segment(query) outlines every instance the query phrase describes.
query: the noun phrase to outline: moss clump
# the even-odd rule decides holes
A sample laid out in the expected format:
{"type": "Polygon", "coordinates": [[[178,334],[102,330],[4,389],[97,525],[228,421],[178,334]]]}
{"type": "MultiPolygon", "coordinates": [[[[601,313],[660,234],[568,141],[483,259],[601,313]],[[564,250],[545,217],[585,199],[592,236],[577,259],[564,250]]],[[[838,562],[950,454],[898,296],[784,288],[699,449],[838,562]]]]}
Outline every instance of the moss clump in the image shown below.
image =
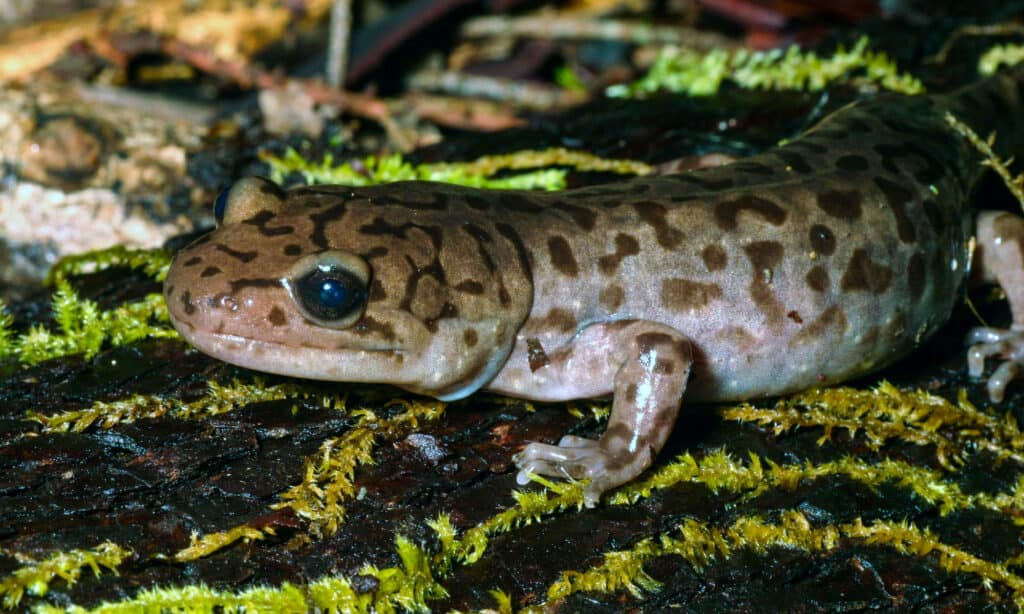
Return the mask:
{"type": "Polygon", "coordinates": [[[163,249],[145,250],[131,250],[121,246],[115,246],[110,248],[64,257],[51,268],[47,278],[47,285],[53,285],[71,276],[101,271],[114,267],[123,267],[142,270],[156,281],[164,280],[172,258],[172,253],[163,249]]]}
{"type": "Polygon", "coordinates": [[[912,523],[877,520],[865,525],[859,517],[855,522],[815,527],[797,510],[782,511],[777,523],[758,516],[739,517],[724,529],[689,518],[679,528],[680,537],[663,533],[658,540],[644,539],[630,550],[605,553],[601,565],[582,572],[567,571],[547,590],[547,600],[551,602],[579,592],[612,593],[627,589],[636,596],[642,590],[657,591],[661,585],[644,571],[643,564],[656,556],[679,555],[699,572],[713,562],[728,559],[741,550],[763,554],[771,548],[783,548],[811,553],[833,550],[843,540],[858,540],[867,544],[891,547],[901,554],[921,557],[936,556],[939,568],[951,574],[962,573],[977,576],[983,589],[989,590],[998,583],[1011,590],[1017,608],[1024,607],[1024,579],[1009,571],[1005,564],[988,561],[939,540],[929,530],[916,527],[912,523]]]}
{"type": "Polygon", "coordinates": [[[84,568],[90,567],[96,577],[100,576],[102,566],[117,574],[117,569],[125,560],[133,555],[133,551],[110,542],[105,542],[91,549],[76,549],[64,552],[57,552],[42,561],[28,563],[0,581],[0,592],[3,607],[11,609],[17,606],[26,591],[33,595],[44,596],[48,592],[50,583],[56,578],[62,578],[70,587],[78,580],[84,568]]]}
{"type": "Polygon", "coordinates": [[[368,409],[353,410],[350,414],[358,418],[357,424],[344,435],[324,441],[317,453],[307,460],[304,480],[281,495],[282,503],[275,504],[275,508],[291,507],[298,516],[307,520],[307,529],[315,536],[330,535],[336,532],[344,518],[344,507],[342,503],[356,495],[353,480],[355,470],[358,465],[373,463],[372,451],[380,439],[393,441],[417,428],[420,420],[435,421],[443,414],[447,405],[440,401],[419,400],[415,401],[397,400],[398,404],[405,406],[406,412],[384,420],[368,409]]]}
{"type": "Polygon", "coordinates": [[[1012,67],[1024,60],[1024,45],[1005,44],[993,47],[984,53],[978,61],[978,71],[983,75],[992,75],[1003,66],[1012,67]]]}
{"type": "Polygon", "coordinates": [[[318,163],[305,160],[292,148],[281,157],[265,154],[262,159],[271,166],[271,178],[281,182],[288,173],[297,172],[310,184],[325,183],[362,186],[409,180],[433,181],[486,189],[528,189],[559,190],[565,187],[565,170],[549,169],[500,177],[493,177],[502,171],[558,166],[570,167],[583,171],[599,171],[626,174],[649,174],[652,169],[643,163],[627,160],[608,160],[588,153],[558,148],[537,151],[523,151],[510,154],[488,156],[469,162],[412,165],[404,160],[400,154],[364,158],[361,162],[337,164],[329,153],[318,163]]]}
{"type": "Polygon", "coordinates": [[[761,52],[742,49],[734,52],[719,49],[704,53],[671,47],[661,53],[646,76],[633,84],[611,86],[605,93],[611,97],[632,97],[663,90],[686,93],[692,96],[707,96],[715,94],[726,80],[746,89],[817,91],[837,81],[854,82],[863,88],[876,87],[907,94],[918,94],[924,91],[922,84],[913,76],[899,72],[894,62],[883,53],[868,50],[868,37],[861,37],[849,52],[841,47],[829,58],[820,58],[813,52],[802,51],[798,46],[761,52]]]}
{"type": "Polygon", "coordinates": [[[986,450],[999,459],[1011,459],[1024,466],[1024,436],[1012,415],[993,416],[979,410],[968,401],[963,390],[955,404],[941,397],[920,391],[903,391],[884,381],[875,390],[859,390],[846,387],[811,390],[780,401],[774,408],[761,409],[747,404],[724,410],[721,414],[727,419],[757,423],[771,427],[776,434],[800,427],[821,427],[824,431],[818,444],[826,443],[836,428],[847,429],[852,436],[859,432],[863,433],[870,447],[878,449],[892,438],[922,446],[935,446],[937,459],[943,467],[953,471],[955,462],[970,451],[986,450]]]}
{"type": "Polygon", "coordinates": [[[84,354],[87,359],[96,355],[105,344],[118,345],[126,344],[145,338],[177,338],[177,332],[170,326],[163,297],[159,294],[152,294],[139,301],[125,304],[111,310],[101,311],[95,302],[80,298],[65,279],[59,279],[53,298],[53,313],[59,332],[54,332],[39,324],[33,325],[25,334],[13,335],[1,323],[4,333],[0,338],[0,354],[15,358],[21,363],[31,365],[49,359],[76,354],[84,354]]]}
{"type": "Polygon", "coordinates": [[[306,160],[293,149],[288,149],[282,158],[267,154],[262,159],[269,164],[271,178],[280,183],[288,173],[296,172],[302,175],[308,184],[338,184],[356,186],[363,186],[410,180],[435,181],[482,188],[501,189],[538,189],[555,190],[565,188],[565,172],[561,170],[545,170],[500,178],[489,178],[468,173],[456,165],[411,165],[400,154],[378,157],[367,157],[357,164],[343,163],[337,165],[329,152],[319,163],[306,160]]]}
{"type": "Polygon", "coordinates": [[[277,587],[260,586],[237,592],[211,588],[203,584],[181,587],[154,588],[141,591],[131,598],[118,602],[108,602],[91,609],[74,606],[67,608],[44,605],[37,606],[36,611],[42,614],[65,612],[73,614],[111,614],[172,611],[182,614],[217,612],[269,612],[302,614],[313,611],[322,612],[392,614],[399,612],[430,612],[428,601],[444,598],[448,593],[432,576],[428,562],[429,558],[423,550],[402,536],[397,536],[395,545],[402,566],[382,568],[366,565],[360,571],[360,575],[374,577],[378,588],[369,592],[356,592],[348,579],[342,576],[327,576],[316,580],[305,586],[299,586],[286,582],[277,587]]]}

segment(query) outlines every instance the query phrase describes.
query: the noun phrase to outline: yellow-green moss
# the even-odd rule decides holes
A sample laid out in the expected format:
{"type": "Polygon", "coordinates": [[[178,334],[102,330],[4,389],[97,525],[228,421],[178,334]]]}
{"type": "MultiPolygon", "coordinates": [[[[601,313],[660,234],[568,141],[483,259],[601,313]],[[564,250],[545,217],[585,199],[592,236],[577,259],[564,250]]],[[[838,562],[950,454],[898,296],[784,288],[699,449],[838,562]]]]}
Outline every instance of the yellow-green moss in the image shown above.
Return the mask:
{"type": "Polygon", "coordinates": [[[877,520],[865,525],[860,518],[850,523],[815,527],[796,509],[781,512],[778,523],[770,522],[759,516],[742,516],[723,529],[694,519],[687,519],[679,528],[680,538],[664,533],[658,540],[644,539],[630,550],[606,552],[601,565],[582,572],[567,571],[547,589],[547,601],[552,602],[578,592],[609,594],[627,590],[638,596],[642,590],[655,591],[661,585],[644,571],[643,564],[656,556],[679,555],[699,573],[713,562],[728,559],[739,551],[752,551],[761,554],[778,547],[812,553],[833,550],[843,540],[858,540],[868,544],[890,547],[901,554],[922,557],[935,555],[938,567],[949,573],[966,573],[978,577],[982,587],[989,591],[996,582],[1011,590],[1017,607],[1024,607],[1024,579],[1009,571],[1006,565],[985,560],[939,540],[929,530],[916,527],[912,523],[877,520]]]}
{"type": "Polygon", "coordinates": [[[663,90],[686,93],[692,96],[714,95],[726,79],[745,89],[786,90],[819,90],[834,82],[843,81],[910,94],[922,93],[924,89],[919,80],[908,74],[899,72],[894,62],[883,53],[869,50],[867,36],[860,38],[850,51],[840,48],[829,58],[820,58],[813,52],[806,52],[795,46],[763,52],[742,49],[734,52],[719,49],[704,53],[671,47],[664,49],[646,76],[633,84],[611,86],[606,93],[612,97],[636,96],[663,90]]]}
{"type": "Polygon", "coordinates": [[[83,354],[90,359],[106,345],[122,345],[145,338],[177,338],[177,333],[169,324],[164,300],[161,294],[151,294],[138,301],[124,304],[110,310],[100,310],[95,302],[80,298],[65,279],[58,279],[53,299],[53,311],[58,331],[52,331],[39,324],[33,325],[26,333],[14,335],[0,322],[3,333],[0,337],[0,355],[14,358],[20,362],[29,365],[53,358],[76,354],[83,354]]]}
{"type": "Polygon", "coordinates": [[[379,584],[374,591],[356,593],[348,579],[342,576],[327,576],[316,580],[305,586],[299,586],[286,582],[277,587],[256,587],[240,591],[217,590],[203,585],[146,589],[123,601],[103,603],[93,608],[78,607],[60,608],[44,604],[36,607],[35,612],[50,614],[65,612],[72,614],[134,614],[140,612],[176,612],[180,614],[219,612],[266,612],[303,614],[314,611],[333,613],[394,614],[398,612],[430,612],[429,601],[445,597],[448,593],[433,577],[428,563],[429,558],[422,549],[400,535],[396,539],[396,549],[402,565],[380,569],[371,565],[363,566],[359,574],[376,578],[379,584]]]}
{"type": "MultiPolygon", "coordinates": [[[[27,412],[26,418],[40,422],[44,432],[82,432],[94,424],[101,428],[111,428],[119,424],[133,422],[146,418],[156,418],[166,415],[185,420],[204,419],[225,413],[252,403],[300,397],[307,398],[313,394],[297,384],[283,384],[268,386],[259,378],[252,383],[234,382],[226,387],[212,381],[207,383],[208,393],[199,399],[189,402],[152,395],[135,395],[126,399],[109,402],[96,402],[86,408],[47,415],[36,412],[27,412]]],[[[338,406],[344,404],[340,397],[325,397],[320,401],[326,405],[338,406]]]]}
{"type": "Polygon", "coordinates": [[[63,257],[51,268],[47,278],[47,285],[52,285],[71,276],[100,271],[116,266],[142,270],[156,281],[163,281],[165,277],[173,255],[170,251],[161,249],[139,250],[128,249],[122,246],[114,247],[63,257]]]}
{"type": "Polygon", "coordinates": [[[420,420],[435,421],[443,414],[447,405],[440,401],[416,400],[397,400],[393,402],[404,406],[406,411],[385,420],[368,409],[351,410],[351,415],[359,420],[345,435],[324,441],[317,453],[307,460],[303,481],[281,495],[282,502],[275,504],[275,508],[290,507],[300,517],[307,521],[307,530],[316,536],[334,534],[344,519],[344,507],[342,503],[356,495],[352,480],[357,465],[373,463],[372,451],[379,440],[395,440],[416,429],[420,420]]]}
{"type": "Polygon", "coordinates": [[[993,47],[984,53],[978,61],[978,71],[983,75],[992,75],[1003,66],[1012,67],[1024,60],[1024,45],[1014,44],[1007,44],[993,47]]]}
{"type": "Polygon", "coordinates": [[[270,177],[279,183],[288,173],[297,172],[310,184],[335,184],[362,186],[410,180],[436,181],[481,188],[502,189],[542,189],[553,190],[562,189],[565,184],[565,172],[557,169],[539,171],[499,178],[490,178],[465,172],[457,165],[435,165],[423,164],[414,166],[404,160],[400,154],[364,158],[360,167],[356,168],[347,163],[337,164],[328,152],[320,163],[308,161],[291,148],[281,157],[265,154],[261,158],[270,165],[270,177]]]}
{"type": "Polygon", "coordinates": [[[68,586],[74,585],[85,567],[90,568],[96,577],[100,576],[102,566],[117,575],[117,569],[123,561],[133,555],[133,551],[110,542],[105,542],[91,549],[75,549],[63,552],[56,552],[46,559],[38,562],[30,562],[0,580],[0,594],[3,607],[9,609],[17,606],[25,592],[41,597],[47,594],[51,582],[58,577],[64,580],[68,586]]]}
{"type": "Polygon", "coordinates": [[[982,412],[968,402],[962,390],[956,405],[941,397],[920,391],[903,391],[884,381],[875,390],[858,390],[845,387],[811,390],[780,401],[773,408],[765,409],[746,404],[721,411],[726,419],[754,422],[771,427],[776,434],[800,427],[821,427],[824,431],[818,444],[827,442],[836,428],[847,429],[853,437],[858,431],[863,433],[870,447],[877,449],[893,438],[919,445],[934,445],[939,463],[948,469],[968,450],[986,450],[1000,459],[1010,459],[1024,465],[1024,437],[1012,415],[997,417],[982,412]]]}
{"type": "Polygon", "coordinates": [[[999,157],[992,148],[995,143],[996,133],[989,135],[987,139],[982,139],[971,127],[964,123],[952,114],[947,112],[945,116],[947,123],[968,140],[984,157],[982,165],[992,169],[997,173],[1012,195],[1017,199],[1020,206],[1024,209],[1024,173],[1014,176],[1009,168],[1014,159],[1004,160],[999,157]]]}
{"type": "Polygon", "coordinates": [[[583,171],[599,171],[626,174],[649,174],[652,169],[646,164],[629,160],[609,160],[584,152],[558,148],[488,156],[470,162],[411,165],[398,154],[389,156],[364,158],[359,168],[347,163],[337,164],[329,153],[318,163],[304,159],[291,148],[281,157],[265,154],[262,159],[270,165],[272,178],[279,182],[289,173],[298,172],[310,183],[325,183],[361,186],[408,180],[434,181],[487,189],[533,189],[556,190],[565,188],[565,170],[549,169],[501,177],[494,177],[498,172],[550,166],[570,167],[583,171]]]}

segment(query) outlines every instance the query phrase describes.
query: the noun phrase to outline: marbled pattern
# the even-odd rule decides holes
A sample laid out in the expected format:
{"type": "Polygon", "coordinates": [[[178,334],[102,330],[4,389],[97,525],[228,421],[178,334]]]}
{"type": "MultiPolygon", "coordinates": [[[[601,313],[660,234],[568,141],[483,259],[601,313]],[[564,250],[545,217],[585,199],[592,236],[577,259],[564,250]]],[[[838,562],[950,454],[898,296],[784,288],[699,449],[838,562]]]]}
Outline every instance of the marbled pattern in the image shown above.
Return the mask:
{"type": "Polygon", "coordinates": [[[1020,102],[1020,69],[954,96],[913,98],[884,96],[840,110],[788,145],[728,166],[555,193],[489,192],[434,183],[408,182],[365,188],[318,186],[285,191],[259,178],[240,181],[230,193],[222,226],[177,255],[165,288],[174,324],[193,344],[216,357],[256,369],[327,380],[385,382],[446,399],[460,398],[482,388],[533,399],[552,400],[614,394],[613,414],[606,434],[597,442],[568,437],[558,446],[532,445],[517,459],[524,471],[592,478],[587,501],[593,504],[604,490],[632,479],[650,463],[674,425],[681,401],[724,401],[780,394],[848,379],[889,363],[913,349],[947,319],[967,275],[968,243],[974,224],[967,197],[980,172],[978,155],[942,119],[950,109],[983,134],[1000,125],[1002,144],[1014,143],[1020,102]],[[293,281],[328,262],[365,283],[365,303],[342,324],[318,321],[297,304],[293,281]]]}

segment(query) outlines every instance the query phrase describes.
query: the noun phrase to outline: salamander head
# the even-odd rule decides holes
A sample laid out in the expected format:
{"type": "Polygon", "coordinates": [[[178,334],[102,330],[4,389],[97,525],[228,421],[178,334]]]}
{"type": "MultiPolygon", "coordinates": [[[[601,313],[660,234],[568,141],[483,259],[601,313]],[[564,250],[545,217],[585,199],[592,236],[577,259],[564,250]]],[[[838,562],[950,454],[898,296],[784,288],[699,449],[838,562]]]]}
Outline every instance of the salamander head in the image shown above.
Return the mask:
{"type": "Polygon", "coordinates": [[[177,254],[168,274],[164,291],[172,322],[185,339],[209,355],[244,367],[291,376],[336,381],[389,383],[442,398],[457,398],[470,393],[494,376],[510,350],[516,326],[494,317],[497,291],[486,280],[478,281],[479,293],[459,293],[450,286],[451,279],[474,269],[470,261],[461,272],[441,265],[443,229],[400,220],[402,209],[387,212],[390,232],[382,232],[381,209],[336,188],[298,190],[287,193],[266,179],[243,179],[218,198],[214,210],[220,226],[177,254]]]}

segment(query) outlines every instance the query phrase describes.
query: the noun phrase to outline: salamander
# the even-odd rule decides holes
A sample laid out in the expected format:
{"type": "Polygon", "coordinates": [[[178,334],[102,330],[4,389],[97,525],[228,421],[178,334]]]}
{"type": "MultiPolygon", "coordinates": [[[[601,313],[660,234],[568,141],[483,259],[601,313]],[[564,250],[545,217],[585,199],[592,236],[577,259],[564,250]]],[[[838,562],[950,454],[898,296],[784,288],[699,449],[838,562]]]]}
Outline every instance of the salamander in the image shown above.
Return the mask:
{"type": "Polygon", "coordinates": [[[384,383],[450,401],[482,389],[525,399],[554,401],[612,395],[611,417],[599,440],[565,436],[556,445],[533,442],[515,456],[520,484],[532,473],[589,480],[585,503],[595,505],[606,490],[630,481],[648,467],[676,425],[682,404],[752,399],[836,383],[882,368],[910,352],[944,324],[968,281],[999,283],[1008,297],[1013,320],[1009,329],[980,328],[970,332],[969,370],[980,376],[989,357],[1002,361],[987,383],[991,398],[999,400],[1024,361],[1024,220],[1013,213],[974,210],[969,197],[982,171],[980,154],[943,119],[950,111],[983,135],[998,129],[1003,152],[1020,142],[1024,67],[945,95],[915,96],[883,95],[842,108],[787,144],[724,166],[555,192],[488,191],[427,182],[404,182],[364,188],[318,185],[285,190],[265,178],[242,178],[215,201],[216,229],[177,253],[166,279],[165,297],[174,326],[195,348],[224,361],[266,372],[323,380],[384,383]]]}

